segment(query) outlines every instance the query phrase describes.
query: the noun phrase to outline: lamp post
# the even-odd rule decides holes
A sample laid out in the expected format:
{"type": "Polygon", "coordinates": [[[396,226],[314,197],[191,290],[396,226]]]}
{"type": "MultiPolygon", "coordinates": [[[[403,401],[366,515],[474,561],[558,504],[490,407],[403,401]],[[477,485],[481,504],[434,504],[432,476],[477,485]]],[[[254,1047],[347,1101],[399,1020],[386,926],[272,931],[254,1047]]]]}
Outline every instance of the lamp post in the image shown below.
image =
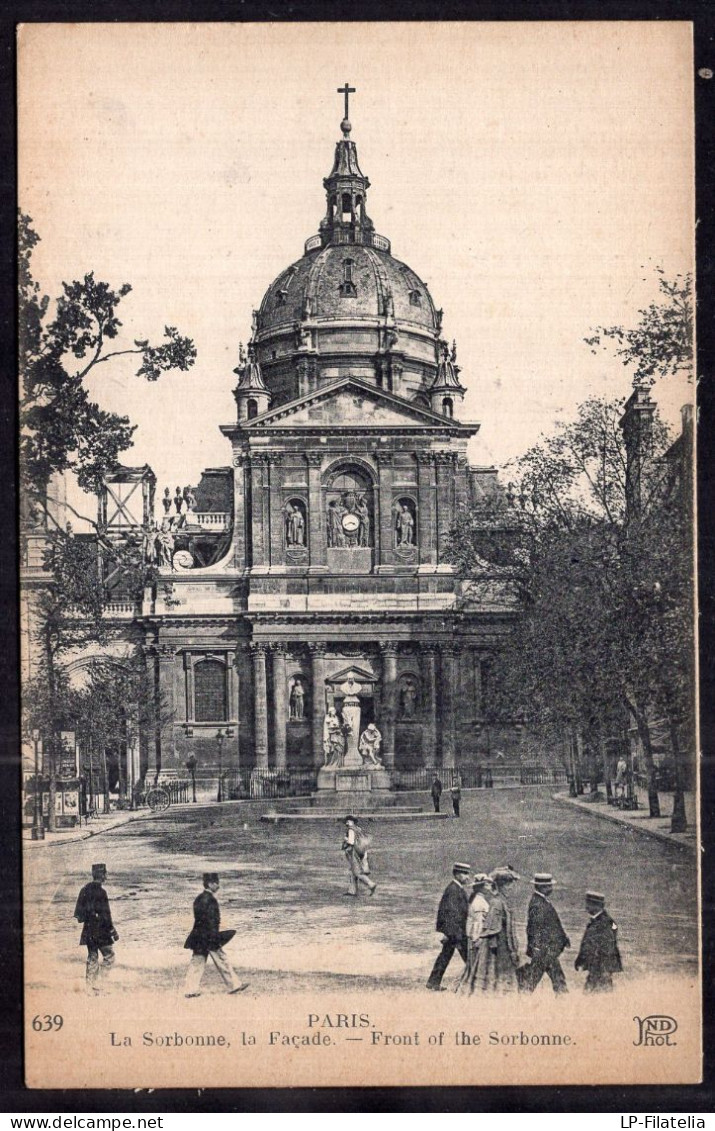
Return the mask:
{"type": "Polygon", "coordinates": [[[45,836],[45,832],[41,809],[41,795],[39,775],[39,750],[40,734],[39,730],[33,730],[34,757],[35,771],[34,794],[33,823],[31,837],[32,840],[43,840],[45,836]]]}
{"type": "Polygon", "coordinates": [[[218,749],[218,787],[217,802],[223,802],[223,745],[226,735],[224,731],[219,729],[216,736],[218,749]]]}
{"type": "Polygon", "coordinates": [[[190,773],[192,785],[192,802],[196,803],[197,799],[196,794],[196,780],[195,775],[197,763],[196,757],[192,754],[186,759],[186,767],[190,773]]]}

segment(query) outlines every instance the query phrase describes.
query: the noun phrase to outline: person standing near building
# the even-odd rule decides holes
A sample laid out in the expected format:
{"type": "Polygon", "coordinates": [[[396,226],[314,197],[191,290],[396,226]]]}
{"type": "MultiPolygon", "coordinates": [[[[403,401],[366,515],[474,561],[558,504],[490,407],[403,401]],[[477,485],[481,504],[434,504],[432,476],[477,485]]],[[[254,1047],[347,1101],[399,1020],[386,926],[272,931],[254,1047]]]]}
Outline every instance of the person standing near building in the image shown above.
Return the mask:
{"type": "Polygon", "coordinates": [[[559,916],[550,899],[554,886],[553,876],[548,873],[536,873],[533,880],[534,890],[528,909],[526,954],[531,960],[530,966],[524,969],[522,989],[533,992],[545,973],[550,978],[554,992],[558,994],[567,992],[566,979],[559,960],[562,952],[571,945],[561,923],[559,916]]]}
{"type": "Polygon", "coordinates": [[[348,816],[345,820],[345,830],[342,845],[342,849],[348,865],[348,877],[349,889],[343,895],[357,898],[358,892],[358,882],[368,887],[370,896],[374,895],[377,885],[369,876],[370,868],[367,852],[370,841],[354,818],[348,816]]]}
{"type": "Polygon", "coordinates": [[[437,774],[435,774],[432,782],[431,791],[430,790],[435,813],[440,813],[440,801],[443,789],[443,786],[441,781],[437,774]]]}
{"type": "Polygon", "coordinates": [[[591,919],[586,927],[575,965],[576,970],[585,969],[588,973],[584,987],[585,992],[609,992],[613,990],[613,974],[623,970],[618,944],[616,924],[605,909],[605,896],[599,892],[589,891],[586,895],[586,909],[591,919]]]}
{"type": "Polygon", "coordinates": [[[458,774],[454,779],[450,791],[453,813],[454,817],[459,818],[460,816],[461,794],[461,780],[458,774]]]}
{"type": "Polygon", "coordinates": [[[183,947],[193,952],[185,980],[185,997],[191,998],[200,996],[200,985],[208,957],[210,956],[230,994],[234,994],[246,989],[248,983],[238,983],[233,969],[222,947],[236,935],[234,930],[220,931],[220,907],[215,895],[220,885],[218,873],[204,873],[203,880],[204,891],[196,898],[193,905],[194,925],[183,947]]]}
{"type": "Polygon", "coordinates": [[[108,973],[116,961],[113,945],[120,938],[113,924],[108,897],[103,885],[107,876],[106,864],[92,864],[92,881],[84,886],[79,893],[75,909],[74,916],[83,926],[79,945],[87,947],[86,979],[88,991],[95,994],[100,992],[97,984],[100,970],[99,953],[102,954],[104,970],[108,973]]]}
{"type": "Polygon", "coordinates": [[[444,974],[456,950],[466,965],[468,961],[467,932],[466,928],[469,909],[469,902],[471,865],[457,862],[453,867],[453,878],[444,890],[438,909],[436,923],[436,932],[443,934],[442,949],[435,962],[427,983],[427,989],[439,992],[444,974]]]}

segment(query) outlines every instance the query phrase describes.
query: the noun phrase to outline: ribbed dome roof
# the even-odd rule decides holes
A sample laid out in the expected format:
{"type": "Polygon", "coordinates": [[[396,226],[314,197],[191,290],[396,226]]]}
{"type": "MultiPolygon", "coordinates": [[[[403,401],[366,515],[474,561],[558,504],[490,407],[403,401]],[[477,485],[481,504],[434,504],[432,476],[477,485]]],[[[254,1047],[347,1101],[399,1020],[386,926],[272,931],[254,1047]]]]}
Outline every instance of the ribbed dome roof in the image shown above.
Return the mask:
{"type": "Polygon", "coordinates": [[[356,244],[335,245],[331,244],[300,259],[280,275],[269,287],[260,306],[257,337],[260,341],[278,329],[293,325],[297,320],[325,321],[394,319],[397,326],[408,325],[433,335],[438,331],[434,305],[425,284],[409,267],[386,252],[356,244]]]}

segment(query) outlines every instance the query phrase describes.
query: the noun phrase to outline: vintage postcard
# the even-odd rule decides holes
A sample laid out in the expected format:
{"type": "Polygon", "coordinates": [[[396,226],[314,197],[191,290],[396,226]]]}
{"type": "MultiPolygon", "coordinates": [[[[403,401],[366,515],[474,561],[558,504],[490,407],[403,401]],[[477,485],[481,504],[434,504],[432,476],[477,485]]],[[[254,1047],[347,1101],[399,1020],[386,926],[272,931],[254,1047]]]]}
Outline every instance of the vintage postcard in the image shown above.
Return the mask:
{"type": "Polygon", "coordinates": [[[26,1081],[30,1088],[689,1083],[701,1080],[696,653],[694,606],[693,29],[686,22],[368,24],[27,24],[18,29],[23,781],[26,1081]]]}

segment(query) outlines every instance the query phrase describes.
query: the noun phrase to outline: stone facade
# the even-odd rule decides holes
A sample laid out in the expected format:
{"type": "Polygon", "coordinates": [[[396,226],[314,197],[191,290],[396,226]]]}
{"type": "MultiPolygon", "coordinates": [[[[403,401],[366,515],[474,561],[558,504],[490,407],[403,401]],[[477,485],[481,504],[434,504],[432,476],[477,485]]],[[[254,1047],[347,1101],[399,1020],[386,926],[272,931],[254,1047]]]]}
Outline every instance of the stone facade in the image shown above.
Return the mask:
{"type": "MultiPolygon", "coordinates": [[[[484,757],[485,739],[480,729],[489,661],[515,612],[496,590],[478,605],[462,600],[461,585],[446,557],[448,535],[459,516],[481,506],[499,490],[495,469],[470,467],[466,448],[479,425],[458,420],[463,393],[455,354],[441,338],[442,317],[422,280],[390,254],[389,241],[375,233],[365,211],[366,186],[345,121],[332,174],[326,179],[327,211],[318,236],[308,240],[304,257],[276,279],[256,311],[248,354],[240,353],[236,421],[222,426],[230,467],[208,470],[194,493],[195,506],[175,536],[175,553],[158,557],[158,580],[146,590],[140,614],[127,617],[126,632],[139,632],[149,680],[161,704],[161,725],[142,742],[142,773],[184,776],[187,757],[197,758],[199,778],[239,769],[315,771],[325,763],[323,728],[327,708],[341,703],[341,686],[351,673],[360,686],[361,729],[374,719],[383,735],[381,757],[387,769],[448,768],[484,757]],[[233,513],[213,516],[205,507],[228,504],[233,513]],[[216,536],[221,555],[207,552],[206,540],[216,536]]],[[[160,500],[173,524],[170,491],[160,500]]]]}

